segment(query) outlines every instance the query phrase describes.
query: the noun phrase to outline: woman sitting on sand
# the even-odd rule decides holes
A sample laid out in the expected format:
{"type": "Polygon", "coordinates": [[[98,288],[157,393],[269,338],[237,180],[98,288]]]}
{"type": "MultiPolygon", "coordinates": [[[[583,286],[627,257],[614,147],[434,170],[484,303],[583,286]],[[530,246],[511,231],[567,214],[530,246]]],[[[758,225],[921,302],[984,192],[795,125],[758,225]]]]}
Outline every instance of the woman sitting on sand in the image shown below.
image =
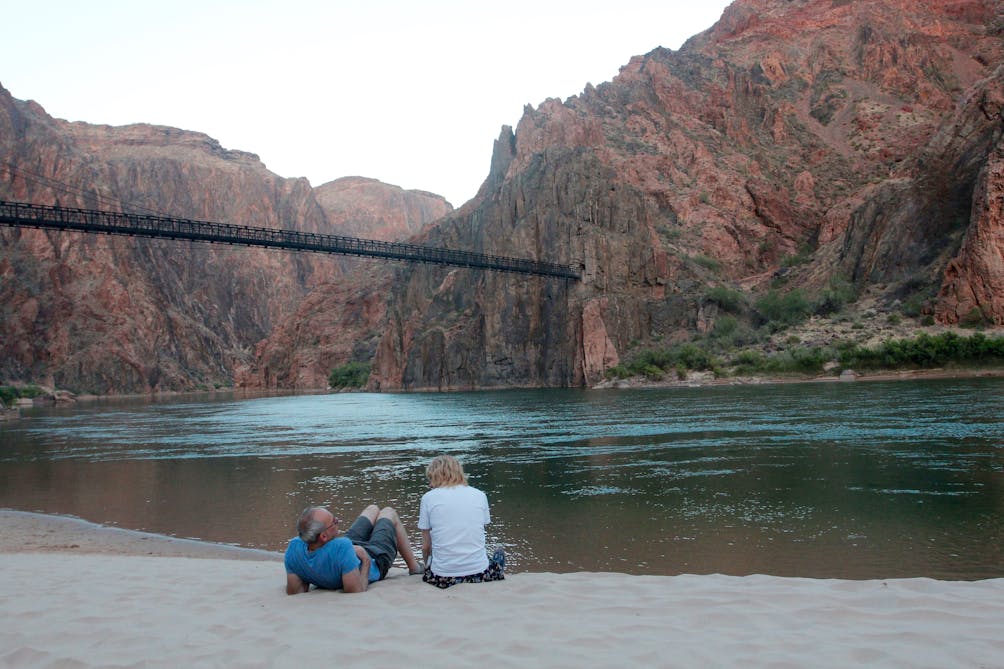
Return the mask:
{"type": "Polygon", "coordinates": [[[485,527],[491,520],[486,494],[468,485],[466,475],[457,459],[446,454],[433,458],[426,471],[431,489],[422,496],[418,526],[422,533],[422,549],[425,568],[423,581],[444,589],[459,583],[467,583],[504,580],[505,555],[500,547],[489,560],[485,548],[485,527]]]}

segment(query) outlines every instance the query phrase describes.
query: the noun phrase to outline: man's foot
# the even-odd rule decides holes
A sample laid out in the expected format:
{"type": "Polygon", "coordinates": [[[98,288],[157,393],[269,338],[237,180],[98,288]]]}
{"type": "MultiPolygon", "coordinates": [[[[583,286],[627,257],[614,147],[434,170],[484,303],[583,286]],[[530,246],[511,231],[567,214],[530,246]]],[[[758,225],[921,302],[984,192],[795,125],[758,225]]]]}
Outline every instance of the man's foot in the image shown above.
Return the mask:
{"type": "Polygon", "coordinates": [[[424,561],[420,560],[417,563],[417,569],[409,571],[409,575],[419,575],[424,574],[426,567],[424,561]]]}
{"type": "Polygon", "coordinates": [[[500,569],[504,570],[506,560],[505,555],[504,549],[500,547],[501,548],[496,549],[490,560],[490,563],[498,565],[500,569]]]}

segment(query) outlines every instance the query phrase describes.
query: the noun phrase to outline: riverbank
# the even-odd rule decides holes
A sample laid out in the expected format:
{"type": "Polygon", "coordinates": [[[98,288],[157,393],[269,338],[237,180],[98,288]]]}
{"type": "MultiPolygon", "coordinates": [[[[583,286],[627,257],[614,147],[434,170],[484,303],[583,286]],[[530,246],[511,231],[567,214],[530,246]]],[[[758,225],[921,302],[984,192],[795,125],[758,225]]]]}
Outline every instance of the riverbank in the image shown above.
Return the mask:
{"type": "MultiPolygon", "coordinates": [[[[717,377],[711,372],[689,372],[683,379],[670,375],[658,381],[639,376],[623,379],[608,379],[589,387],[592,390],[643,388],[697,387],[710,386],[845,382],[850,381],[883,381],[963,378],[1004,378],[1004,368],[948,368],[860,371],[850,370],[846,374],[803,375],[799,374],[781,375],[754,375],[717,377]]],[[[251,399],[346,392],[327,389],[294,389],[282,390],[236,389],[228,388],[205,392],[167,391],[149,394],[96,395],[80,395],[60,402],[61,405],[90,404],[107,401],[167,401],[190,398],[194,401],[204,398],[232,397],[238,399],[251,399]]],[[[0,420],[21,418],[20,408],[0,410],[0,420]]],[[[482,391],[511,390],[509,386],[493,388],[478,388],[482,391]]],[[[33,408],[32,404],[24,403],[21,408],[33,408]]],[[[44,402],[39,406],[51,406],[54,402],[44,402]]],[[[414,391],[418,393],[426,393],[430,391],[414,391]]]]}
{"type": "Polygon", "coordinates": [[[669,378],[653,380],[638,376],[626,379],[610,379],[595,385],[592,389],[612,389],[655,388],[778,384],[889,381],[904,381],[934,379],[1004,378],[1004,368],[981,368],[965,369],[933,368],[935,369],[883,370],[867,372],[848,371],[839,375],[832,374],[818,375],[793,375],[717,377],[711,372],[689,372],[685,378],[669,378]]]}
{"type": "MultiPolygon", "coordinates": [[[[782,367],[772,367],[770,373],[758,368],[748,373],[737,373],[743,365],[720,369],[713,365],[700,372],[680,364],[671,369],[656,370],[658,374],[612,375],[590,385],[590,389],[693,387],[721,385],[758,385],[823,382],[916,380],[921,379],[1004,377],[1004,363],[996,356],[968,359],[939,351],[940,367],[928,367],[933,358],[923,357],[922,367],[900,359],[902,368],[845,369],[834,360],[820,364],[815,373],[802,373],[806,367],[790,371],[782,367]]],[[[1004,338],[1004,327],[990,327],[979,330],[957,326],[925,325],[918,319],[880,317],[873,300],[864,300],[860,312],[853,318],[845,314],[831,317],[814,316],[803,322],[775,333],[762,342],[741,347],[730,355],[746,354],[762,361],[787,351],[826,349],[831,357],[837,344],[875,348],[891,342],[902,342],[924,337],[936,340],[950,336],[964,341],[975,335],[998,340],[1004,338]]],[[[26,394],[15,401],[20,408],[106,401],[168,401],[180,398],[229,397],[240,399],[362,391],[364,388],[312,388],[276,389],[223,387],[192,391],[160,391],[146,394],[80,395],[46,386],[23,383],[0,387],[1,398],[10,406],[16,405],[7,395],[26,394]]],[[[479,391],[512,390],[516,385],[480,386],[479,391]]],[[[0,420],[20,417],[18,408],[0,413],[0,420]]],[[[419,389],[410,392],[429,393],[441,390],[419,389]]],[[[518,386],[523,390],[537,387],[518,386]]]]}
{"type": "Polygon", "coordinates": [[[403,665],[457,667],[487,664],[498,667],[705,666],[792,666],[841,667],[865,664],[888,667],[1001,666],[1004,662],[1004,579],[952,583],[923,579],[852,581],[750,576],[634,576],[612,573],[517,573],[498,583],[461,585],[442,592],[399,570],[361,596],[317,590],[291,598],[283,593],[283,568],[276,553],[244,560],[240,549],[120,531],[60,517],[0,511],[0,611],[6,623],[0,631],[0,666],[293,666],[308,662],[334,662],[343,667],[403,665]]]}

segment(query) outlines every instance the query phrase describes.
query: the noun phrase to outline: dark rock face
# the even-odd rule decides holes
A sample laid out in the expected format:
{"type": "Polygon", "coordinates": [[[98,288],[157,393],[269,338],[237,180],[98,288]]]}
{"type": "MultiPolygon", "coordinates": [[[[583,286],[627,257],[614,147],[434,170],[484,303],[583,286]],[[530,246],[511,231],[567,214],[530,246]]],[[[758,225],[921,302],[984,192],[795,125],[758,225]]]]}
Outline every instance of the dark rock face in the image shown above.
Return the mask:
{"type": "MultiPolygon", "coordinates": [[[[977,170],[968,223],[959,253],[947,265],[935,313],[942,322],[950,323],[990,321],[998,326],[1004,325],[1004,131],[1004,68],[998,68],[994,75],[986,80],[986,84],[975,89],[976,102],[969,107],[977,125],[989,136],[987,143],[992,147],[984,161],[980,160],[981,152],[962,152],[959,162],[967,164],[969,174],[977,170]]],[[[957,125],[962,130],[967,130],[974,122],[957,125]]]]}

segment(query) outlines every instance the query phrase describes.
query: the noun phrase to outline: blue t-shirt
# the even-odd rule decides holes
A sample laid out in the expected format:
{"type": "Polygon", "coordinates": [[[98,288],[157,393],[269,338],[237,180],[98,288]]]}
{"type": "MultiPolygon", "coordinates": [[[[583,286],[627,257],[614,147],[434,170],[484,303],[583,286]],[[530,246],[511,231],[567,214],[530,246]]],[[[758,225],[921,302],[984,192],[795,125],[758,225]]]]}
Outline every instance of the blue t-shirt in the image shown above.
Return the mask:
{"type": "MultiPolygon", "coordinates": [[[[285,554],[284,562],[287,573],[295,574],[306,583],[329,589],[342,589],[342,575],[359,568],[360,560],[356,555],[351,541],[344,536],[332,540],[316,550],[310,551],[306,543],[298,537],[294,537],[290,541],[285,554]]],[[[375,560],[371,560],[368,581],[373,582],[379,580],[380,574],[375,560]]]]}

